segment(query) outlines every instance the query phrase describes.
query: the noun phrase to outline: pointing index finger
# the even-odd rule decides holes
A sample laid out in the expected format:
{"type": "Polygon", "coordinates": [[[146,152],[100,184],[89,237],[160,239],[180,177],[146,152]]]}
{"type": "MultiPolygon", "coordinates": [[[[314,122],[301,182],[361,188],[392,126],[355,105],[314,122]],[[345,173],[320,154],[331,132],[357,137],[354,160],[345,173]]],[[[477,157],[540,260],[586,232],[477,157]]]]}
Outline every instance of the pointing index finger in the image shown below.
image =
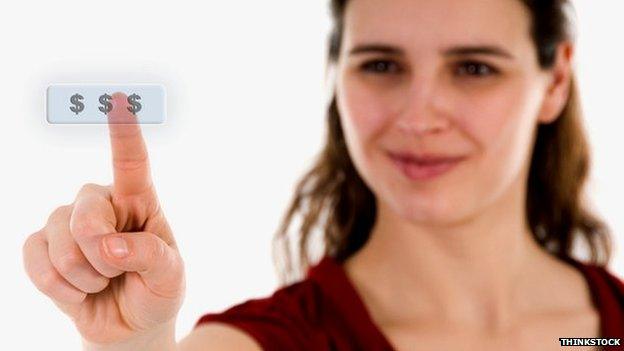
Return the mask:
{"type": "Polygon", "coordinates": [[[118,194],[123,195],[132,195],[144,192],[152,186],[147,149],[136,116],[131,113],[128,109],[127,96],[123,93],[117,92],[112,95],[111,101],[113,108],[108,114],[108,122],[112,153],[114,183],[113,184],[113,191],[118,194]]]}

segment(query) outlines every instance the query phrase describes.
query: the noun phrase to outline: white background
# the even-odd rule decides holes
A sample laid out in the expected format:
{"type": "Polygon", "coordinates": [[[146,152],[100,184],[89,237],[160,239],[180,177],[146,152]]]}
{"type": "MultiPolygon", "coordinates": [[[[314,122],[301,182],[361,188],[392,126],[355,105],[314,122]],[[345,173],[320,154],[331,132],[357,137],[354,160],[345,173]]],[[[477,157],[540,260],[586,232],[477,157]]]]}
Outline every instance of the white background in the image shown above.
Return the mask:
{"type": "MultiPolygon", "coordinates": [[[[112,179],[107,125],[47,125],[44,114],[44,92],[47,84],[67,82],[142,83],[164,83],[168,92],[168,122],[164,125],[142,126],[151,157],[152,172],[165,211],[173,227],[187,266],[187,295],[177,323],[178,339],[187,334],[202,313],[220,310],[249,298],[269,294],[278,286],[271,259],[271,240],[289,200],[293,186],[320,147],[324,133],[324,74],[328,18],[326,1],[289,0],[201,1],[116,1],[96,2],[62,0],[58,1],[14,1],[0,9],[0,40],[2,55],[0,70],[0,105],[2,109],[0,132],[1,171],[0,215],[5,243],[0,249],[0,272],[3,276],[0,321],[4,344],[20,350],[80,350],[80,338],[70,321],[28,279],[22,267],[22,245],[26,237],[43,226],[53,208],[71,202],[83,183],[109,184],[112,179]]],[[[617,1],[575,1],[580,22],[577,61],[581,92],[595,158],[590,187],[594,203],[612,228],[616,239],[616,255],[610,269],[624,276],[624,258],[619,249],[623,244],[624,221],[619,200],[624,197],[622,160],[624,116],[621,112],[624,51],[618,35],[624,32],[624,3],[617,1]]]]}

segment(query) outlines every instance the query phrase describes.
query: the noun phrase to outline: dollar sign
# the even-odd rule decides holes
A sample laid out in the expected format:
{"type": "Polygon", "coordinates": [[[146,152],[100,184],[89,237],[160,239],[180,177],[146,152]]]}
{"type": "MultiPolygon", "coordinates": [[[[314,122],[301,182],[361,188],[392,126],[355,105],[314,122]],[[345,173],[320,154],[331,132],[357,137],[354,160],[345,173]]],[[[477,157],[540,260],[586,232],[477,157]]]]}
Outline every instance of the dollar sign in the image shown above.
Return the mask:
{"type": "Polygon", "coordinates": [[[70,102],[76,106],[71,106],[70,109],[73,112],[77,115],[84,110],[84,105],[80,100],[84,99],[82,95],[81,95],[77,93],[72,96],[71,95],[70,102]]]}
{"type": "Polygon", "coordinates": [[[112,104],[109,100],[113,97],[109,95],[105,93],[106,94],[99,96],[99,102],[104,106],[99,107],[99,110],[105,114],[105,115],[112,110],[112,104]]]}
{"type": "Polygon", "coordinates": [[[132,93],[134,94],[130,95],[127,99],[127,102],[131,105],[133,105],[131,107],[127,107],[128,111],[129,111],[134,115],[136,115],[136,112],[140,111],[142,107],[142,105],[138,102],[135,100],[139,100],[142,98],[136,94],[132,93]]]}

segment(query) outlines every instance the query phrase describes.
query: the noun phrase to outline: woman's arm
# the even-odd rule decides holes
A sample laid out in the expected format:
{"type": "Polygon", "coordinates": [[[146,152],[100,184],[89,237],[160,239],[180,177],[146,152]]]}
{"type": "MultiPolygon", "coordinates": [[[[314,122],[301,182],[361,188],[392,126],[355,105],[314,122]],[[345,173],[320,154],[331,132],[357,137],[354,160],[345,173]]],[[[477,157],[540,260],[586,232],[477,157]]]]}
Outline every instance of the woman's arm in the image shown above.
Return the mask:
{"type": "Polygon", "coordinates": [[[92,343],[83,338],[83,351],[134,351],[138,350],[145,351],[175,351],[182,350],[176,345],[175,338],[175,319],[157,328],[146,331],[141,335],[138,335],[129,340],[105,346],[92,343]]]}
{"type": "Polygon", "coordinates": [[[250,351],[262,351],[260,346],[250,335],[239,329],[222,323],[210,322],[197,327],[192,332],[179,342],[177,351],[227,351],[231,350],[250,351]]]}
{"type": "Polygon", "coordinates": [[[194,329],[183,339],[176,346],[175,337],[175,327],[172,322],[158,330],[152,330],[140,337],[134,338],[130,341],[104,347],[98,346],[83,340],[83,351],[134,351],[138,350],[145,351],[229,351],[233,350],[242,351],[263,351],[253,338],[246,333],[236,328],[223,323],[212,322],[206,323],[194,329]]]}

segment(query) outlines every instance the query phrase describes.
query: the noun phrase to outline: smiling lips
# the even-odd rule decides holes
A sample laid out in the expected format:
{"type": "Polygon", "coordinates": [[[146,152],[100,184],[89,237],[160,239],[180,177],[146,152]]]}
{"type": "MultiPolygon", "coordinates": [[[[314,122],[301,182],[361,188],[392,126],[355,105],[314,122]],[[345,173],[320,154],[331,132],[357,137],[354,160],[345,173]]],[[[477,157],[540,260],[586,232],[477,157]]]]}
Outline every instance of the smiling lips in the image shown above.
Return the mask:
{"type": "Polygon", "coordinates": [[[412,180],[429,180],[445,173],[450,170],[460,162],[466,158],[465,156],[454,156],[434,154],[415,154],[407,152],[400,152],[396,153],[390,152],[389,156],[400,171],[407,177],[412,180]]]}

